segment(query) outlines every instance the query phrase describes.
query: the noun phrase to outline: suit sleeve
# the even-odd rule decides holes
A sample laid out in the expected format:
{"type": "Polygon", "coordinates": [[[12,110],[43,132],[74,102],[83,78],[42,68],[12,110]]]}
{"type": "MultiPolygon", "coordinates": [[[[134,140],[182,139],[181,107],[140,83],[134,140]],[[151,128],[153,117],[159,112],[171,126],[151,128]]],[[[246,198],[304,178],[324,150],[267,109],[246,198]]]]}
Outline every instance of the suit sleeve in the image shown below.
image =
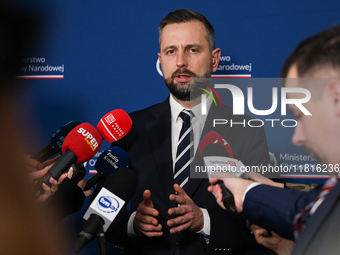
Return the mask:
{"type": "Polygon", "coordinates": [[[315,199],[319,191],[318,189],[307,192],[300,191],[293,189],[285,189],[264,185],[258,185],[248,191],[244,200],[243,209],[246,216],[251,222],[264,228],[275,232],[286,239],[294,240],[292,223],[296,214],[312,201],[315,199]]]}

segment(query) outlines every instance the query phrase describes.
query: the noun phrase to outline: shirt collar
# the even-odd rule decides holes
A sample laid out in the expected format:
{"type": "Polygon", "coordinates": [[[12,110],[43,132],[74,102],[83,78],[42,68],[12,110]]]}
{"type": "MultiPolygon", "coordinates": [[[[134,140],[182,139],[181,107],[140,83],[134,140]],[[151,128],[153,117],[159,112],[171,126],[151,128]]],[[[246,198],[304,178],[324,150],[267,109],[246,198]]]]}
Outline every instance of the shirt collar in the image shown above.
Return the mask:
{"type": "MultiPolygon", "coordinates": [[[[186,108],[182,106],[174,99],[172,94],[170,94],[169,100],[171,111],[171,115],[172,121],[174,121],[176,122],[178,118],[181,111],[186,108]]],[[[201,112],[201,104],[199,104],[197,105],[191,109],[190,109],[193,113],[202,126],[204,126],[206,119],[207,115],[202,115],[201,112]]],[[[209,112],[210,107],[212,103],[212,100],[210,96],[207,96],[207,112],[209,112]]]]}

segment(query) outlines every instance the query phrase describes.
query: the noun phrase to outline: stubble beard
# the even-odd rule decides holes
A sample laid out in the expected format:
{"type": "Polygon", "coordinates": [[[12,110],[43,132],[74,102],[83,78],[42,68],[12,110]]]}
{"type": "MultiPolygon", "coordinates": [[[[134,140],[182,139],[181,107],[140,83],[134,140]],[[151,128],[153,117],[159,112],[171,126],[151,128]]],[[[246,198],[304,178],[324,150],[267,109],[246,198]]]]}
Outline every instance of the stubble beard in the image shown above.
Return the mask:
{"type": "Polygon", "coordinates": [[[302,147],[304,151],[305,151],[311,156],[320,164],[328,164],[326,159],[325,158],[321,156],[309,147],[305,145],[302,146],[302,147]]]}

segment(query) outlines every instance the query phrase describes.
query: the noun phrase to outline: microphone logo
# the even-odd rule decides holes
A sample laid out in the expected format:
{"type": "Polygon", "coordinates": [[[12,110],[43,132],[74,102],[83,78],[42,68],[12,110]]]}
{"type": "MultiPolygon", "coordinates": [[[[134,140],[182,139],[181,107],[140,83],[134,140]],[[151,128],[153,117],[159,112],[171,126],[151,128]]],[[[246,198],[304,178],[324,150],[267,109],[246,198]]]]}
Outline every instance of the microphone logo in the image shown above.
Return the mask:
{"type": "Polygon", "coordinates": [[[109,196],[101,196],[98,200],[97,206],[99,210],[105,213],[113,213],[117,211],[119,209],[120,205],[117,199],[114,198],[109,196]]]}
{"type": "Polygon", "coordinates": [[[82,134],[85,138],[84,139],[89,146],[91,147],[92,151],[95,151],[96,149],[99,145],[97,141],[94,137],[90,132],[83,128],[79,128],[77,131],[77,132],[82,134]]]}
{"type": "Polygon", "coordinates": [[[108,124],[109,125],[116,121],[116,120],[113,115],[114,114],[109,114],[109,115],[105,117],[105,120],[108,124]]]}

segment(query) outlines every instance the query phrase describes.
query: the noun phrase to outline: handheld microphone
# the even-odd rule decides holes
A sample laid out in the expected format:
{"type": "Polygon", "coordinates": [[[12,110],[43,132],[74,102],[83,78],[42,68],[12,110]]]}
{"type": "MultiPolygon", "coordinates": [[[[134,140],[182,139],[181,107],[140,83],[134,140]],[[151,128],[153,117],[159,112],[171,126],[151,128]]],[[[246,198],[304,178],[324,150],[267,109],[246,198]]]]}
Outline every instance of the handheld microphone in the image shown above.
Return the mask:
{"type": "Polygon", "coordinates": [[[132,196],[135,190],[137,183],[137,176],[131,169],[125,168],[118,168],[115,172],[108,177],[105,182],[103,187],[95,198],[86,212],[83,219],[87,220],[83,226],[83,229],[80,233],[74,247],[76,253],[80,252],[83,247],[101,233],[106,231],[124,205],[132,196]]]}
{"type": "MultiPolygon", "coordinates": [[[[239,177],[247,178],[247,173],[240,172],[241,166],[244,166],[242,162],[233,158],[234,156],[230,146],[227,142],[222,136],[215,132],[211,131],[202,138],[198,148],[203,158],[206,167],[208,167],[207,173],[210,180],[214,173],[220,171],[225,172],[229,172],[239,177]]],[[[230,213],[235,213],[236,211],[233,194],[227,189],[222,181],[217,181],[222,190],[223,196],[222,200],[225,207],[230,213]]]]}
{"type": "Polygon", "coordinates": [[[81,124],[80,121],[74,120],[72,120],[54,132],[50,140],[50,143],[48,144],[42,149],[30,157],[42,163],[53,156],[57,154],[62,154],[62,144],[65,138],[70,131],[80,124],[81,124]]]}
{"type": "Polygon", "coordinates": [[[87,182],[85,188],[84,186],[84,191],[88,190],[102,180],[107,179],[105,178],[114,172],[117,168],[122,167],[128,167],[131,161],[130,157],[127,152],[120,148],[115,146],[108,149],[102,153],[101,154],[98,158],[95,165],[95,169],[96,169],[98,173],[90,179],[87,182]]]}
{"type": "Polygon", "coordinates": [[[130,130],[132,126],[132,121],[130,117],[125,111],[121,109],[117,109],[109,112],[102,117],[97,125],[97,128],[105,140],[110,143],[114,142],[124,137],[130,130]]]}
{"type": "Polygon", "coordinates": [[[43,182],[50,187],[52,186],[49,181],[50,177],[55,178],[53,179],[58,180],[61,175],[69,169],[72,164],[79,164],[84,162],[92,158],[100,148],[102,142],[102,138],[98,131],[97,131],[95,127],[88,123],[84,123],[75,127],[66,137],[62,145],[62,150],[63,154],[54,165],[50,168],[48,172],[40,181],[40,188],[43,182]]]}

